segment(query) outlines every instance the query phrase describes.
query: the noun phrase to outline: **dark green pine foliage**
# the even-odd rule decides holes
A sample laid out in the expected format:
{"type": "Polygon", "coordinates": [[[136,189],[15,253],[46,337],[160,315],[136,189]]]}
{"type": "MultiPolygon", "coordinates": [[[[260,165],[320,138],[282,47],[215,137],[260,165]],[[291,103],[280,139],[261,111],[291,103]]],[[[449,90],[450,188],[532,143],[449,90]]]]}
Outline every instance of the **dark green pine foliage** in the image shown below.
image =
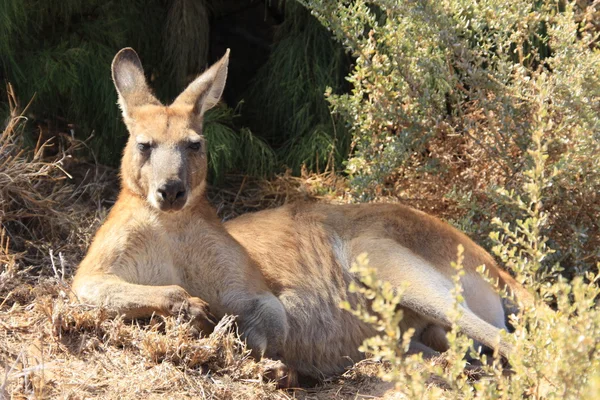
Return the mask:
{"type": "Polygon", "coordinates": [[[2,73],[4,80],[12,83],[21,102],[25,103],[35,96],[28,113],[30,125],[40,121],[56,126],[67,122],[73,123],[78,134],[85,138],[93,131],[97,137],[92,143],[101,161],[114,164],[119,158],[125,132],[116,103],[116,95],[110,76],[110,63],[117,50],[128,45],[134,47],[143,55],[146,68],[151,72],[160,61],[160,57],[152,59],[154,43],[161,40],[156,28],[164,23],[161,1],[130,1],[126,2],[95,0],[3,0],[0,4],[0,53],[2,57],[2,73]]]}
{"type": "MultiPolygon", "coordinates": [[[[133,47],[140,54],[147,76],[158,97],[165,103],[170,102],[207,65],[208,33],[208,10],[205,2],[188,0],[139,0],[121,1],[87,0],[1,0],[0,5],[0,79],[12,84],[22,104],[34,99],[27,113],[30,142],[37,140],[39,124],[50,128],[50,136],[73,131],[78,138],[86,138],[93,132],[95,137],[90,143],[100,162],[117,166],[126,137],[110,73],[110,63],[118,50],[127,46],[133,47]]],[[[234,123],[234,111],[226,107],[219,107],[208,112],[205,129],[210,145],[209,161],[213,181],[219,180],[227,170],[238,169],[253,174],[266,174],[273,170],[275,163],[273,153],[264,142],[254,137],[248,129],[237,129],[234,123]]],[[[0,93],[0,110],[4,116],[7,112],[6,93],[0,93]]]]}
{"type": "Polygon", "coordinates": [[[254,135],[248,128],[235,129],[235,121],[239,115],[232,109],[221,104],[206,113],[204,123],[204,133],[208,146],[207,150],[213,183],[219,183],[223,177],[225,172],[237,169],[241,170],[246,174],[254,176],[265,176],[272,173],[275,169],[276,163],[276,156],[270,146],[264,140],[254,135]]]}
{"type": "Polygon", "coordinates": [[[329,86],[335,94],[344,91],[348,85],[344,78],[349,70],[350,62],[341,45],[332,40],[331,34],[302,6],[294,1],[287,1],[285,5],[284,20],[277,28],[276,37],[269,59],[257,74],[251,85],[246,100],[244,114],[249,120],[248,124],[267,139],[275,147],[281,161],[297,174],[303,165],[313,171],[322,171],[328,166],[332,167],[347,159],[350,139],[343,123],[331,115],[324,93],[329,86]]]}

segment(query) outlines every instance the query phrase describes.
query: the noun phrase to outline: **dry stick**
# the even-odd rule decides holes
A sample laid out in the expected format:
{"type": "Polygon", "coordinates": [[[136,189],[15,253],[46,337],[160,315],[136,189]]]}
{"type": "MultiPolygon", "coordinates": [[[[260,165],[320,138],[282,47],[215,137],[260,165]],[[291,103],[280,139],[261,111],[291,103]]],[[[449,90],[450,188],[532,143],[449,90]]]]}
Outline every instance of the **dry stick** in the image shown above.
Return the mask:
{"type": "Polygon", "coordinates": [[[0,387],[0,399],[4,399],[4,393],[8,393],[7,392],[6,388],[9,380],[9,377],[12,372],[16,367],[16,366],[19,362],[20,359],[23,354],[22,350],[18,355],[15,361],[10,367],[9,369],[5,370],[5,376],[3,384],[0,387]]]}
{"type": "Polygon", "coordinates": [[[244,187],[246,182],[247,176],[248,175],[244,175],[242,182],[238,191],[231,206],[232,210],[234,208],[237,202],[238,198],[244,187]]]}

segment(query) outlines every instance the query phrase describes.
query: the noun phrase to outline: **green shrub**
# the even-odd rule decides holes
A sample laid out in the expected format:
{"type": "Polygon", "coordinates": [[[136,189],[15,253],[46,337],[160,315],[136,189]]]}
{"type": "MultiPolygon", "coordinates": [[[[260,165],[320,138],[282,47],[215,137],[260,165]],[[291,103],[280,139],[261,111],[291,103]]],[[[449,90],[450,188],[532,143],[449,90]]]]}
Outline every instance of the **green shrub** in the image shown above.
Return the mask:
{"type": "MultiPolygon", "coordinates": [[[[514,346],[508,370],[498,359],[486,365],[486,356],[480,356],[473,350],[473,342],[461,333],[457,325],[453,325],[447,336],[451,347],[443,356],[443,361],[424,361],[421,354],[407,355],[408,345],[413,332],[400,332],[397,325],[402,316],[397,306],[401,293],[393,292],[388,284],[377,280],[365,257],[358,260],[352,269],[361,276],[362,285],[351,288],[372,298],[373,311],[351,310],[363,320],[372,324],[381,334],[365,341],[360,349],[375,358],[387,362],[380,369],[380,378],[394,383],[397,390],[411,398],[436,399],[440,398],[457,399],[481,398],[490,399],[510,399],[527,397],[553,399],[596,399],[600,378],[600,312],[595,305],[600,291],[597,286],[600,275],[588,273],[585,278],[578,277],[571,284],[562,279],[557,283],[545,287],[543,293],[552,295],[558,305],[557,313],[548,312],[544,307],[525,309],[512,321],[516,332],[506,335],[514,346]],[[481,359],[484,365],[477,373],[482,379],[473,378],[464,368],[468,366],[464,357],[467,353],[474,359],[481,359]]],[[[455,263],[457,283],[462,270],[459,250],[459,262],[455,263]]],[[[460,300],[460,285],[456,286],[457,305],[460,300]]],[[[457,322],[459,314],[454,314],[450,319],[457,322]]]]}
{"type": "Polygon", "coordinates": [[[549,153],[540,169],[554,176],[551,186],[545,188],[545,200],[540,205],[549,219],[542,232],[548,237],[547,245],[556,250],[543,261],[546,269],[559,260],[571,277],[595,266],[600,257],[600,169],[596,161],[600,150],[600,52],[597,47],[598,31],[593,22],[599,6],[582,2],[484,0],[476,2],[459,0],[429,1],[351,1],[306,0],[307,5],[356,58],[356,64],[348,79],[353,86],[351,94],[329,95],[330,104],[349,124],[355,146],[347,165],[352,191],[357,200],[367,200],[381,194],[394,194],[397,187],[412,187],[428,180],[433,182],[425,188],[432,199],[444,198],[462,209],[462,214],[453,215],[453,221],[481,239],[493,229],[489,222],[494,214],[509,222],[527,215],[517,204],[498,195],[497,187],[518,194],[532,162],[528,152],[534,145],[533,135],[540,133],[549,153]]]}
{"type": "MultiPolygon", "coordinates": [[[[432,182],[426,189],[431,199],[444,197],[463,210],[451,221],[477,236],[490,235],[485,243],[535,298],[534,306],[525,306],[512,321],[515,331],[506,337],[514,346],[508,375],[499,361],[483,367],[484,379],[470,380],[463,357],[471,345],[455,325],[448,333],[451,348],[445,355],[446,367],[422,361],[420,355],[405,356],[411,332],[399,332],[397,305],[402,292],[377,279],[365,259],[359,259],[354,271],[364,285],[350,287],[372,299],[371,309],[350,310],[360,318],[374,325],[379,335],[364,342],[362,350],[388,362],[380,373],[410,398],[560,398],[595,398],[600,384],[600,274],[600,200],[600,168],[596,162],[600,149],[600,57],[598,31],[593,18],[598,12],[598,4],[549,1],[388,1],[384,0],[343,2],[322,0],[309,0],[305,2],[357,60],[349,79],[353,87],[349,94],[328,96],[333,109],[348,121],[355,146],[347,165],[351,190],[356,200],[368,200],[382,194],[396,194],[397,187],[410,188],[432,182]],[[444,384],[427,388],[435,375],[444,384]]],[[[461,252],[459,248],[455,291],[456,301],[460,301],[461,252]]]]}
{"type": "MultiPolygon", "coordinates": [[[[559,274],[561,268],[558,264],[549,270],[544,267],[544,261],[553,253],[543,232],[549,222],[548,214],[541,206],[546,194],[560,176],[555,172],[548,174],[544,167],[548,158],[547,147],[543,140],[543,130],[539,129],[532,135],[533,144],[529,154],[532,161],[529,169],[525,170],[520,195],[502,190],[501,195],[514,204],[527,218],[510,223],[494,220],[500,231],[491,235],[496,244],[494,251],[534,297],[534,305],[526,305],[512,320],[514,331],[506,337],[515,346],[509,360],[511,373],[505,373],[503,365],[496,360],[490,365],[484,364],[482,373],[488,378],[470,382],[468,374],[463,373],[466,363],[464,356],[472,346],[470,340],[462,335],[455,323],[447,335],[451,348],[443,355],[448,367],[442,368],[439,363],[424,363],[419,355],[403,357],[412,332],[399,332],[398,325],[401,315],[397,308],[402,291],[395,292],[389,284],[378,281],[364,256],[358,259],[353,268],[364,285],[352,285],[349,290],[360,292],[372,300],[371,311],[361,309],[351,311],[364,321],[372,323],[381,334],[364,342],[362,350],[390,363],[389,368],[382,370],[381,376],[385,379],[395,382],[398,389],[413,398],[440,398],[440,388],[426,389],[426,384],[432,375],[442,379],[446,390],[444,398],[461,398],[512,399],[521,397],[568,399],[596,399],[600,376],[600,310],[597,306],[600,299],[600,262],[596,267],[596,273],[587,272],[569,282],[559,274]],[[550,310],[546,303],[552,303],[557,311],[550,310]]],[[[455,276],[455,305],[461,302],[462,249],[459,245],[457,262],[452,264],[457,272],[455,276]]],[[[450,320],[458,321],[458,307],[454,306],[450,320]]],[[[539,97],[541,110],[545,109],[543,97],[539,97]]],[[[537,118],[544,120],[543,111],[537,118]]],[[[342,308],[349,309],[348,304],[342,304],[342,308]]],[[[480,358],[471,351],[472,357],[480,358]]]]}

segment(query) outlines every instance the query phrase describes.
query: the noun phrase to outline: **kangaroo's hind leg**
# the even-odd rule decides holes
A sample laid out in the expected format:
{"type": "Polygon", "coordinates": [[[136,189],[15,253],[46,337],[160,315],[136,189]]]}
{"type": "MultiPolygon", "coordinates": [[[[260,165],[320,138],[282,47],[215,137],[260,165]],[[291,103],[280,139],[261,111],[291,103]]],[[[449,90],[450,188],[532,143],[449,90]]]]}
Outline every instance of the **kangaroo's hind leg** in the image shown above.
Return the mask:
{"type": "Polygon", "coordinates": [[[446,338],[446,330],[442,327],[432,323],[419,314],[410,309],[402,307],[403,316],[400,325],[401,331],[405,331],[410,328],[415,329],[406,354],[422,353],[425,359],[437,357],[443,352],[448,349],[448,342],[446,338]]]}
{"type": "MultiPolygon", "coordinates": [[[[417,324],[426,322],[436,324],[443,328],[448,328],[452,325],[449,315],[453,309],[455,302],[452,292],[454,285],[450,274],[437,268],[426,260],[420,257],[391,239],[358,237],[352,241],[352,256],[355,257],[361,253],[367,252],[370,266],[376,268],[380,279],[385,280],[402,289],[401,306],[412,311],[422,319],[417,324]]],[[[485,320],[493,321],[497,319],[476,315],[465,302],[458,305],[461,315],[457,322],[459,326],[467,336],[491,348],[497,348],[502,355],[506,357],[510,351],[510,345],[500,339],[500,331],[505,326],[495,326],[485,320]]],[[[404,322],[403,330],[412,327],[416,322],[404,322]]]]}

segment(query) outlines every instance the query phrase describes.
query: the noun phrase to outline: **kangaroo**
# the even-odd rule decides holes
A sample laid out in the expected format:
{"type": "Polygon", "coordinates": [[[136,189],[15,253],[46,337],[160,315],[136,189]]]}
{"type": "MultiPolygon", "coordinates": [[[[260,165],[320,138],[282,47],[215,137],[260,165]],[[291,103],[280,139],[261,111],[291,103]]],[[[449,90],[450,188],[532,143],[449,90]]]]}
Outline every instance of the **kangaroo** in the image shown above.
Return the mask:
{"type": "Polygon", "coordinates": [[[338,306],[343,299],[354,305],[367,301],[348,291],[348,285],[357,278],[350,271],[351,262],[361,253],[367,253],[380,278],[404,289],[401,305],[405,313],[400,329],[415,328],[410,349],[432,355],[447,350],[445,333],[450,325],[448,311],[453,307],[451,262],[456,259],[457,245],[463,244],[465,273],[460,282],[464,291],[459,326],[469,337],[508,358],[512,346],[499,336],[510,311],[493,286],[477,273],[476,268],[484,264],[499,288],[508,290],[525,299],[529,293],[498,266],[491,256],[462,233],[438,219],[406,206],[387,204],[337,205],[299,203],[245,215],[222,224],[205,196],[207,165],[206,145],[202,130],[203,115],[220,100],[226,80],[229,52],[197,78],[168,106],[160,104],[147,85],[140,59],[133,49],[125,48],[116,55],[112,64],[112,74],[124,120],[129,132],[121,164],[121,192],[107,219],[96,235],[74,278],[73,290],[82,302],[106,307],[129,318],[185,313],[203,330],[210,331],[214,317],[220,318],[227,314],[236,315],[240,330],[255,356],[281,360],[291,372],[317,378],[339,374],[348,366],[364,357],[358,348],[364,339],[377,333],[372,328],[338,306]]]}

